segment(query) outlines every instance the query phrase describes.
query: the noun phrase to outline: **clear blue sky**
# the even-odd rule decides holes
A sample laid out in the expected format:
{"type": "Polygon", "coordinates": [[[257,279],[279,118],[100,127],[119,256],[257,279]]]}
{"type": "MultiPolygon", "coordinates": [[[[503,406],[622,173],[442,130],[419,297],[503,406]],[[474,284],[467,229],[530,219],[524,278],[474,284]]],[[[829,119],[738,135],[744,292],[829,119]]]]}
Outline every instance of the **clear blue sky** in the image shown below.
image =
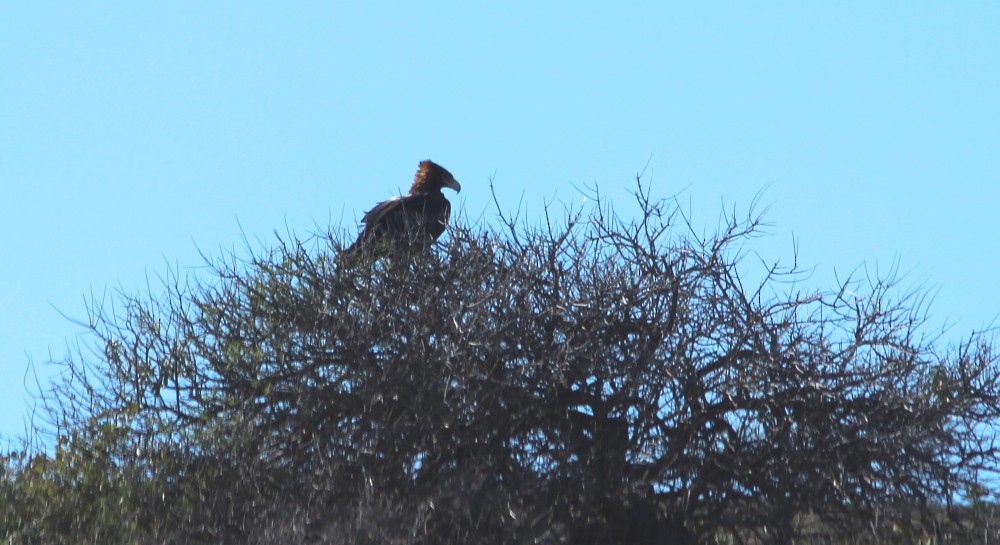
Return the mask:
{"type": "Polygon", "coordinates": [[[0,271],[0,435],[20,434],[30,409],[29,361],[42,379],[84,332],[60,314],[83,319],[86,296],[115,291],[140,292],[170,267],[198,274],[198,248],[212,255],[242,247],[241,228],[250,240],[272,241],[272,230],[305,232],[331,223],[353,234],[359,216],[375,202],[407,188],[419,159],[432,158],[450,169],[465,188],[452,202],[472,218],[494,221],[487,186],[491,176],[509,209],[522,199],[530,217],[548,200],[579,203],[578,187],[597,182],[616,203],[625,204],[636,173],[644,169],[656,196],[679,195],[706,224],[714,224],[723,201],[743,210],[762,188],[772,235],[757,241],[762,254],[790,258],[793,236],[799,241],[799,263],[817,267],[812,282],[829,287],[833,274],[900,263],[906,286],[934,289],[933,324],[952,323],[951,338],[992,323],[1000,311],[997,205],[1000,194],[1000,2],[771,2],[763,3],[573,2],[420,2],[289,3],[182,2],[8,3],[0,11],[0,237],[4,264],[0,271]]]}

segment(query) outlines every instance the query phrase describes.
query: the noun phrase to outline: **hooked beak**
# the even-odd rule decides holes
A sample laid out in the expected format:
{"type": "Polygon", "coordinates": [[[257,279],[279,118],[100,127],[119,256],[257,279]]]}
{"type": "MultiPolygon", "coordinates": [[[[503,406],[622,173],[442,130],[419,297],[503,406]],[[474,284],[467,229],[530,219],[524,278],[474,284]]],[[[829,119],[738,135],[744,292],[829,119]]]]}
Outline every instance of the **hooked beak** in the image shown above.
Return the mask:
{"type": "Polygon", "coordinates": [[[452,177],[445,183],[445,187],[449,187],[457,192],[461,192],[461,186],[458,181],[452,177]]]}

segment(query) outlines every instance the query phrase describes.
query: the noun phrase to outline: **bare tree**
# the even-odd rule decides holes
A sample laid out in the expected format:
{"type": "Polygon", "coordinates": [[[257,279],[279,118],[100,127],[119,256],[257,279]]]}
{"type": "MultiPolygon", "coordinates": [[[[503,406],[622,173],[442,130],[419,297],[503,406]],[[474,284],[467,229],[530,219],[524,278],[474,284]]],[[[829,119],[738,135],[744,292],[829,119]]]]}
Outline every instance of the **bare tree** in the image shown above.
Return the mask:
{"type": "MultiPolygon", "coordinates": [[[[803,522],[841,536],[889,527],[925,531],[940,523],[940,514],[997,468],[996,436],[1000,371],[990,337],[978,333],[950,351],[921,336],[924,304],[919,294],[898,294],[891,277],[847,281],[828,292],[795,293],[797,270],[770,267],[749,285],[741,252],[761,227],[759,216],[729,217],[714,236],[699,236],[672,202],[653,200],[638,183],[636,219],[620,219],[600,198],[587,210],[568,212],[534,229],[500,213],[499,229],[453,224],[447,242],[430,251],[366,257],[340,263],[341,236],[281,237],[270,251],[211,261],[211,272],[190,283],[170,276],[163,296],[125,294],[93,309],[94,349],[66,361],[66,381],[50,393],[50,411],[58,436],[90,453],[99,444],[109,482],[123,482],[120,505],[139,522],[125,533],[158,542],[265,543],[686,543],[713,538],[787,543],[804,533],[803,522]]],[[[21,536],[39,535],[47,514],[29,510],[14,525],[21,536]]]]}

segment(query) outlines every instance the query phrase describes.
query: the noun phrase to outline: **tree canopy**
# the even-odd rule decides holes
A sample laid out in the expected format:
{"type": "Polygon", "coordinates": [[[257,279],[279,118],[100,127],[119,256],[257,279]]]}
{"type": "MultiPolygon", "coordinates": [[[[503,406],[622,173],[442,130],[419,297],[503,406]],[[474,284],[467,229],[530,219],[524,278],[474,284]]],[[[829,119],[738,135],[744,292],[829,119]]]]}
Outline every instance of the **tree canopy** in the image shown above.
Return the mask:
{"type": "Polygon", "coordinates": [[[448,237],[430,250],[365,254],[347,264],[337,259],[345,240],[335,230],[303,239],[284,235],[269,249],[208,260],[210,270],[195,277],[168,276],[163,290],[94,302],[90,319],[94,342],[64,362],[64,376],[45,396],[55,449],[8,453],[0,485],[0,528],[16,543],[691,543],[699,541],[788,543],[805,535],[852,536],[926,533],[961,543],[975,529],[966,504],[981,497],[986,476],[998,469],[995,423],[1000,409],[1000,371],[991,334],[973,333],[957,346],[945,347],[923,333],[924,300],[919,293],[899,293],[893,277],[849,280],[827,291],[797,291],[795,266],[748,276],[744,257],[761,225],[759,215],[728,216],[714,235],[700,236],[672,201],[655,199],[638,183],[636,218],[620,218],[598,195],[590,209],[548,214],[540,227],[499,215],[495,227],[452,222],[448,237]]]}

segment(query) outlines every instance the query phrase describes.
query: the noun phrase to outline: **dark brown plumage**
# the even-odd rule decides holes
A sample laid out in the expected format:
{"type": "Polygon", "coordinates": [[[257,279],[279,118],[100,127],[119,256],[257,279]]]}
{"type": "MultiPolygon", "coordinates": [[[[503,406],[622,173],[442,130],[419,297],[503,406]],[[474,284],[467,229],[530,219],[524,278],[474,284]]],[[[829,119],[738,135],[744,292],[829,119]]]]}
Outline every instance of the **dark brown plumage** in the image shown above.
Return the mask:
{"type": "Polygon", "coordinates": [[[420,163],[413,183],[408,194],[381,202],[365,214],[362,220],[364,228],[356,241],[345,251],[350,255],[365,247],[380,247],[404,245],[415,245],[428,246],[445,231],[450,213],[450,204],[440,189],[447,187],[459,192],[462,188],[449,171],[428,159],[420,163]]]}

